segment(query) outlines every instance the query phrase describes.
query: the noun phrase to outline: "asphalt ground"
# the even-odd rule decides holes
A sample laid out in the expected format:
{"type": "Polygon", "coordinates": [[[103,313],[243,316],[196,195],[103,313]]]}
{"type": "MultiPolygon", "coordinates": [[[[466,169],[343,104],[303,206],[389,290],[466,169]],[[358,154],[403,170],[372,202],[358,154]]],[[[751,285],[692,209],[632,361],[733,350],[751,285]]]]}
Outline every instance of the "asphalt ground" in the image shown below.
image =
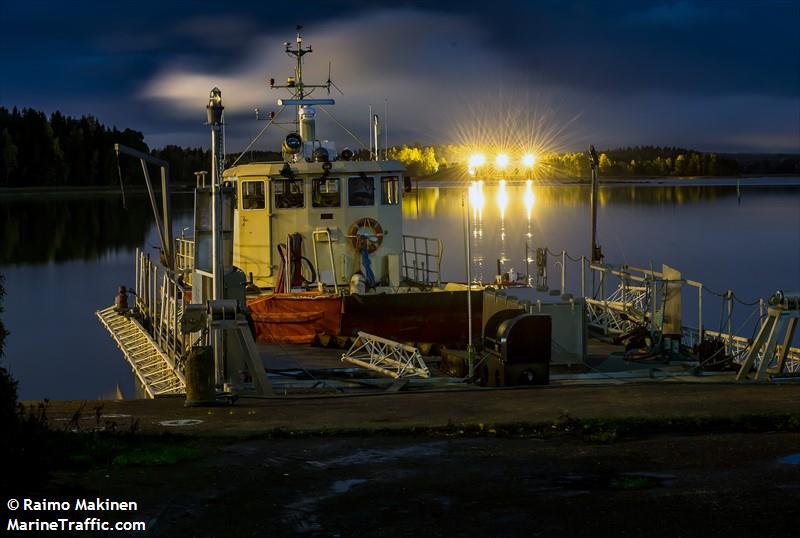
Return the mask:
{"type": "MultiPolygon", "coordinates": [[[[112,521],[145,521],[149,536],[632,536],[797,536],[800,478],[800,385],[784,384],[687,383],[654,381],[645,383],[425,392],[242,399],[229,407],[185,408],[181,399],[114,401],[53,401],[44,406],[48,426],[55,430],[85,432],[91,450],[79,464],[55,470],[46,482],[32,489],[17,485],[26,495],[54,500],[96,498],[138,502],[137,513],[88,514],[112,521]],[[169,462],[152,459],[168,452],[185,455],[169,462]],[[98,451],[110,443],[117,452],[103,459],[98,451]],[[98,430],[123,434],[95,438],[92,433],[98,430]],[[138,453],[144,460],[131,463],[138,453]]],[[[87,513],[64,512],[57,515],[83,521],[87,513]]],[[[4,513],[2,519],[27,515],[4,513]]],[[[39,402],[25,402],[40,411],[39,402]]]]}
{"type": "MultiPolygon", "coordinates": [[[[384,393],[360,395],[292,396],[257,399],[244,397],[232,405],[217,407],[185,407],[181,398],[120,401],[50,401],[45,409],[51,428],[135,430],[146,433],[167,433],[222,437],[226,436],[253,437],[279,432],[307,435],[315,434],[395,432],[444,429],[462,426],[495,425],[543,425],[570,420],[635,421],[645,422],[686,421],[736,422],[749,417],[781,417],[800,414],[800,384],[683,383],[671,381],[608,385],[554,386],[496,389],[475,389],[384,393]]],[[[36,406],[37,402],[25,402],[26,406],[36,406]]]]}

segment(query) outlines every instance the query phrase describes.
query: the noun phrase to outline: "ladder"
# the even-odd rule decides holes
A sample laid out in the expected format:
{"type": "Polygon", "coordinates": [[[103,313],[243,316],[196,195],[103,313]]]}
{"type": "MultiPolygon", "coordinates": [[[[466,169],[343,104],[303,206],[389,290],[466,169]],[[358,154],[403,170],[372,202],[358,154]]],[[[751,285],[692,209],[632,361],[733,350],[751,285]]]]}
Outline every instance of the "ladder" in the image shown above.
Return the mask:
{"type": "Polygon", "coordinates": [[[113,306],[96,312],[96,315],[112,336],[128,361],[148,398],[155,398],[159,396],[181,394],[185,393],[185,379],[183,373],[178,369],[173,361],[165,354],[142,326],[133,318],[120,313],[113,306]]]}

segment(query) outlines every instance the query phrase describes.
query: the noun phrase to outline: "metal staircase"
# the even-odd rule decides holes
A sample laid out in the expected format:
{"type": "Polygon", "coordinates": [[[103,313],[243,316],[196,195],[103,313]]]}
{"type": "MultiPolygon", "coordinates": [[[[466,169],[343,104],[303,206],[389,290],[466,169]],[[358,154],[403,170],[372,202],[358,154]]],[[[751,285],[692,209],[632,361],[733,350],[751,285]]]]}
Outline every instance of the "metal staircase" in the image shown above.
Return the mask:
{"type": "Polygon", "coordinates": [[[185,379],[183,373],[175,364],[159,347],[143,327],[133,318],[120,313],[113,306],[96,312],[97,316],[117,343],[141,384],[146,394],[150,398],[166,395],[181,394],[185,393],[185,379]]]}

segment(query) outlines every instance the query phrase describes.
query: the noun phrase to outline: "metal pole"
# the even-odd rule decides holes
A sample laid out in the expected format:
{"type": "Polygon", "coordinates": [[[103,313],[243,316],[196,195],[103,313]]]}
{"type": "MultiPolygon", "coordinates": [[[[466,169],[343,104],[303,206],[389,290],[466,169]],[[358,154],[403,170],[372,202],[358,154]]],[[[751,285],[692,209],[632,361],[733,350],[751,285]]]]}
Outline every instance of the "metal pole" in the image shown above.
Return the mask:
{"type": "MultiPolygon", "coordinates": [[[[220,189],[221,185],[220,154],[221,146],[220,142],[223,106],[221,100],[221,92],[217,87],[210,91],[210,99],[207,108],[208,122],[211,126],[212,141],[211,146],[211,159],[212,221],[213,225],[212,242],[212,267],[213,271],[212,288],[212,299],[217,300],[223,300],[223,294],[222,235],[222,209],[220,189]]],[[[213,343],[215,363],[215,384],[222,387],[225,382],[225,372],[223,338],[220,330],[213,330],[213,343]]]]}
{"type": "Polygon", "coordinates": [[[566,251],[562,249],[561,256],[561,292],[562,296],[566,294],[566,251]]]}
{"type": "Polygon", "coordinates": [[[586,297],[585,286],[585,271],[586,257],[582,255],[581,258],[581,296],[585,298],[586,297]]]}
{"type": "Polygon", "coordinates": [[[530,238],[526,237],[525,246],[525,281],[527,286],[530,287],[531,285],[529,270],[529,239],[530,238]]]}
{"type": "Polygon", "coordinates": [[[702,282],[698,288],[698,335],[699,341],[698,343],[702,342],[704,329],[703,324],[703,318],[702,295],[703,287],[702,282]]]}
{"type": "Polygon", "coordinates": [[[657,289],[658,284],[655,276],[652,271],[650,275],[652,288],[651,292],[652,296],[652,326],[654,331],[657,326],[656,324],[657,308],[657,302],[658,298],[657,289]]]}
{"type": "Polygon", "coordinates": [[[597,171],[599,164],[597,154],[592,144],[589,151],[592,165],[591,170],[591,192],[590,196],[591,212],[591,241],[590,258],[592,263],[596,263],[600,261],[602,257],[600,250],[597,244],[596,237],[597,206],[598,190],[598,178],[597,171]]]}
{"type": "Polygon", "coordinates": [[[139,285],[140,263],[140,259],[138,246],[135,251],[135,257],[136,261],[135,268],[135,295],[133,301],[134,301],[134,305],[138,305],[139,293],[139,285]]]}
{"type": "Polygon", "coordinates": [[[728,290],[726,294],[727,300],[727,309],[728,319],[727,323],[728,335],[728,353],[731,354],[733,353],[733,343],[732,324],[733,302],[733,294],[732,290],[728,290]]]}
{"type": "Polygon", "coordinates": [[[605,284],[606,272],[605,268],[601,268],[601,281],[600,279],[601,294],[604,304],[603,325],[604,335],[608,335],[608,303],[605,291],[605,284]]]}
{"type": "Polygon", "coordinates": [[[467,353],[468,371],[468,379],[474,379],[474,350],[473,345],[471,288],[472,284],[471,257],[471,205],[468,194],[466,203],[467,233],[466,247],[467,267],[467,300],[468,336],[467,353]]]}
{"type": "Polygon", "coordinates": [[[375,155],[374,160],[379,162],[380,158],[380,151],[379,147],[380,135],[380,126],[379,117],[376,113],[374,116],[374,127],[373,129],[374,139],[375,155]]]}
{"type": "Polygon", "coordinates": [[[620,273],[620,278],[622,290],[622,306],[623,312],[627,312],[627,281],[626,274],[623,269],[620,273]]]}
{"type": "Polygon", "coordinates": [[[168,166],[161,166],[161,173],[162,195],[162,207],[163,219],[164,237],[167,248],[165,255],[167,262],[167,269],[174,274],[176,266],[174,251],[174,244],[171,220],[170,185],[169,170],[168,166]]]}
{"type": "Polygon", "coordinates": [[[368,123],[369,131],[369,151],[370,155],[369,156],[369,160],[374,160],[373,153],[373,117],[372,106],[370,103],[369,108],[369,119],[368,123]]]}

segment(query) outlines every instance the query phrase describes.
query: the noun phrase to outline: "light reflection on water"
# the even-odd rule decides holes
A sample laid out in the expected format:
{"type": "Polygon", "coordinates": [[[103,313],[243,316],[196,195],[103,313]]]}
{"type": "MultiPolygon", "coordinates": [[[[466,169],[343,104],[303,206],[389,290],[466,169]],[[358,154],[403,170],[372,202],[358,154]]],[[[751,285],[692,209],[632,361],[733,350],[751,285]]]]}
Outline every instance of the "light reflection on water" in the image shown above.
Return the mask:
{"type": "MultiPolygon", "coordinates": [[[[663,263],[681,270],[683,277],[702,282],[712,290],[732,290],[745,302],[766,298],[777,289],[791,290],[800,289],[800,185],[795,181],[790,185],[774,187],[742,185],[740,201],[737,197],[737,187],[735,181],[727,185],[695,186],[655,185],[623,186],[601,185],[598,198],[598,238],[607,262],[660,270],[663,263]]],[[[530,259],[538,246],[557,252],[564,250],[575,259],[590,252],[589,186],[533,186],[535,201],[529,221],[525,184],[508,186],[508,205],[503,212],[497,204],[497,186],[483,186],[486,202],[481,213],[474,214],[472,250],[473,279],[493,283],[498,258],[504,273],[513,270],[522,275],[526,273],[525,255],[527,242],[530,259]]],[[[431,187],[412,194],[404,201],[405,233],[419,235],[438,235],[446,246],[441,268],[443,279],[465,281],[461,194],[466,187],[431,187]]],[[[706,295],[703,307],[705,328],[718,330],[723,299],[706,295]]],[[[749,336],[754,319],[753,308],[736,303],[734,310],[734,329],[744,336],[749,336]]],[[[580,291],[580,265],[568,259],[566,263],[566,289],[578,296],[580,291]]],[[[687,288],[684,292],[684,324],[697,326],[696,298],[687,288]]],[[[550,287],[559,288],[560,269],[553,267],[551,258],[550,287]]]]}
{"type": "MultiPolygon", "coordinates": [[[[0,199],[0,270],[6,277],[7,296],[3,318],[10,332],[4,361],[20,381],[21,398],[92,398],[112,392],[118,381],[126,394],[131,394],[132,382],[130,371],[110,337],[94,318],[94,311],[111,303],[117,285],[132,283],[133,250],[138,246],[152,252],[158,242],[146,196],[128,198],[129,211],[122,211],[118,199],[101,196],[68,198],[0,199]]],[[[800,186],[768,187],[742,186],[741,204],[737,201],[735,180],[724,180],[709,186],[642,185],[601,187],[599,195],[598,237],[608,262],[658,268],[665,262],[681,270],[685,276],[718,290],[732,289],[745,300],[767,296],[776,289],[800,289],[800,186]]],[[[504,269],[525,273],[525,246],[565,249],[574,257],[589,253],[589,191],[587,186],[534,186],[530,213],[525,184],[507,186],[507,207],[502,220],[497,203],[497,187],[487,185],[482,188],[483,207],[472,204],[473,277],[493,282],[497,258],[505,258],[504,269]]],[[[445,248],[442,269],[445,280],[465,281],[465,187],[423,187],[403,198],[404,233],[442,238],[445,248]]],[[[173,197],[177,217],[174,230],[176,237],[191,220],[192,196],[173,197]]],[[[717,329],[721,300],[708,301],[707,327],[717,329]]],[[[568,261],[567,279],[574,289],[578,274],[576,265],[568,261]]],[[[749,314],[738,304],[734,313],[735,326],[749,314]]]]}
{"type": "MultiPolygon", "coordinates": [[[[765,282],[773,292],[775,287],[800,287],[800,186],[743,188],[741,203],[737,199],[735,186],[602,186],[598,198],[598,237],[607,262],[645,267],[667,263],[681,269],[686,276],[723,289],[730,288],[754,295],[761,289],[757,283],[765,282]]],[[[529,204],[525,185],[507,185],[507,206],[500,210],[497,186],[486,185],[482,187],[484,204],[473,206],[473,256],[492,262],[504,257],[506,270],[513,265],[517,270],[524,264],[526,239],[530,238],[530,248],[546,246],[555,251],[565,250],[574,257],[588,254],[590,239],[589,186],[533,186],[534,204],[529,204]]],[[[455,187],[431,187],[410,193],[404,200],[405,234],[438,235],[444,241],[446,252],[443,262],[443,277],[448,280],[464,280],[463,229],[462,189],[455,187]]]]}

